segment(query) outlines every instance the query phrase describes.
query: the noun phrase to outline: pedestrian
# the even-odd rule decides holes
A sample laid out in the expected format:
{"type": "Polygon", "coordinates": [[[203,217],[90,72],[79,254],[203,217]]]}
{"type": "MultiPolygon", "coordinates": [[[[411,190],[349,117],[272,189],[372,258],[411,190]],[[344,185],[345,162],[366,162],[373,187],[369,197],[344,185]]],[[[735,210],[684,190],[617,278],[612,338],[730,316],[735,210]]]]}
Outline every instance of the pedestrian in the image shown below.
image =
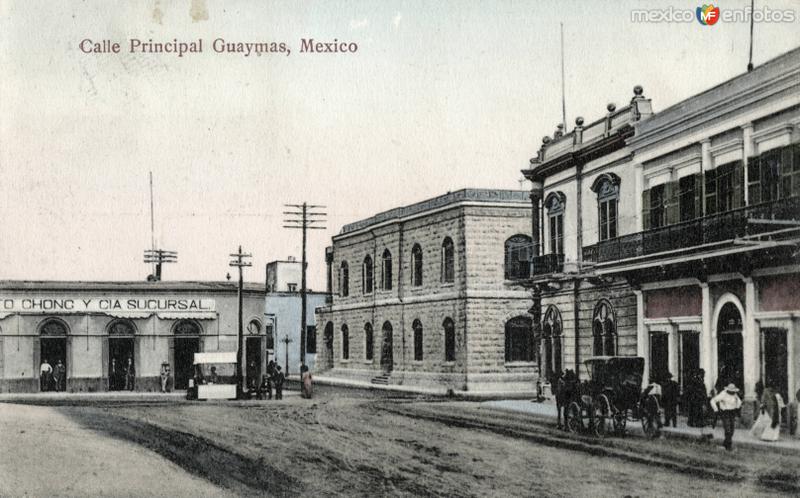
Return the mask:
{"type": "Polygon", "coordinates": [[[273,382],[275,377],[276,368],[276,363],[272,360],[270,360],[267,366],[266,383],[267,395],[267,399],[270,400],[272,399],[273,382]]]}
{"type": "Polygon", "coordinates": [[[53,382],[55,386],[55,391],[61,391],[65,390],[65,384],[66,370],[65,366],[59,358],[54,369],[53,376],[53,382]]]}
{"type": "Polygon", "coordinates": [[[109,367],[108,382],[108,391],[114,391],[118,389],[118,384],[119,368],[116,362],[116,358],[112,358],[111,363],[109,367]]]}
{"type": "Polygon", "coordinates": [[[307,365],[302,365],[300,370],[301,372],[301,389],[303,398],[311,399],[312,395],[312,377],[309,369],[307,365]]]}
{"type": "Polygon", "coordinates": [[[135,369],[132,357],[128,357],[128,362],[125,368],[124,373],[125,384],[124,386],[126,390],[133,391],[135,388],[135,369]]]}
{"type": "Polygon", "coordinates": [[[724,390],[711,399],[711,406],[714,411],[719,414],[722,421],[725,436],[724,443],[725,450],[732,451],[732,438],[734,433],[735,421],[742,404],[741,400],[738,395],[739,390],[732,382],[726,386],[724,390]]]}
{"type": "Polygon", "coordinates": [[[160,373],[161,385],[161,392],[164,393],[168,392],[168,384],[170,376],[171,370],[169,363],[165,361],[161,365],[160,373]]]}
{"type": "Polygon", "coordinates": [[[275,376],[274,380],[275,386],[275,400],[282,400],[283,384],[285,380],[285,377],[281,370],[281,367],[278,365],[276,365],[275,370],[275,376]]]}
{"type": "Polygon", "coordinates": [[[753,435],[765,441],[778,441],[780,434],[781,412],[785,405],[781,395],[771,387],[767,386],[763,391],[760,406],[760,414],[754,425],[753,435]],[[761,426],[759,431],[759,421],[761,426]]]}
{"type": "Polygon", "coordinates": [[[642,406],[646,406],[645,401],[649,399],[649,396],[653,396],[656,401],[655,406],[652,406],[648,416],[650,419],[651,425],[655,421],[658,430],[662,429],[662,424],[659,407],[662,405],[662,389],[660,383],[654,378],[642,393],[642,406]]]}
{"type": "Polygon", "coordinates": [[[661,386],[662,388],[662,404],[665,416],[664,425],[669,427],[671,421],[673,428],[677,426],[677,408],[680,396],[678,383],[673,380],[673,375],[669,371],[665,373],[661,386]]]}
{"type": "Polygon", "coordinates": [[[52,380],[53,370],[52,366],[49,364],[46,358],[42,362],[40,368],[40,391],[45,392],[50,390],[52,380]]]}

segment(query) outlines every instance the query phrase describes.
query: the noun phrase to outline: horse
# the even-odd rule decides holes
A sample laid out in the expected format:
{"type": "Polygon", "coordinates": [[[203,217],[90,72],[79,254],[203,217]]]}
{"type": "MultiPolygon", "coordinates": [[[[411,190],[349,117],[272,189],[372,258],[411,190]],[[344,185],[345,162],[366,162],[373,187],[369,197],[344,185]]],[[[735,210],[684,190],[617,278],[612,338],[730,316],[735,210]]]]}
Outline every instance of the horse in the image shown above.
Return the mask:
{"type": "Polygon", "coordinates": [[[571,369],[567,369],[562,376],[559,372],[554,378],[553,384],[555,387],[555,395],[557,410],[557,422],[559,430],[565,427],[562,424],[562,413],[566,423],[566,416],[565,409],[576,396],[578,391],[579,384],[576,375],[571,369]]]}

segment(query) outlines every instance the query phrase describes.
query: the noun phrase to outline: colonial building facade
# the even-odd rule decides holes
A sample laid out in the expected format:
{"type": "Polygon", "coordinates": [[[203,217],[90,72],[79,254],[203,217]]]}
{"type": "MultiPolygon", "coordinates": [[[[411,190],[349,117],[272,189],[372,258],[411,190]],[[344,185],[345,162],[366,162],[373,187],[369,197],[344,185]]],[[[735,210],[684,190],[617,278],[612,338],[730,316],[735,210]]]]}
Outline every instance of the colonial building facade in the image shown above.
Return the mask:
{"type": "Polygon", "coordinates": [[[423,202],[389,211],[343,227],[327,251],[330,304],[317,309],[317,324],[322,330],[322,348],[317,351],[317,370],[326,370],[328,376],[429,388],[477,391],[533,390],[537,376],[529,293],[518,284],[519,279],[527,278],[531,244],[531,212],[528,192],[468,189],[446,194],[423,202]]]}
{"type": "MultiPolygon", "coordinates": [[[[40,367],[45,358],[52,367],[60,361],[66,370],[66,381],[62,387],[71,392],[123,389],[125,385],[114,381],[114,372],[132,361],[135,371],[135,381],[130,387],[138,391],[158,391],[161,364],[170,363],[175,389],[185,389],[192,374],[193,353],[209,351],[236,351],[238,346],[237,288],[235,284],[224,282],[60,282],[0,281],[0,392],[36,392],[42,388],[39,377],[40,367]]],[[[248,367],[244,375],[260,378],[267,356],[267,331],[264,325],[264,286],[247,284],[243,297],[243,313],[245,330],[244,357],[248,367]]]]}
{"type": "Polygon", "coordinates": [[[800,233],[800,50],[794,50],[746,73],[653,115],[639,86],[629,106],[618,110],[610,104],[608,116],[584,128],[580,117],[573,131],[546,140],[525,175],[532,180],[535,217],[532,287],[542,320],[540,333],[545,371],[576,367],[588,356],[604,354],[639,355],[647,359],[646,375],[661,376],[669,371],[683,384],[687,376],[703,368],[708,389],[715,384],[733,382],[743,389],[745,400],[753,400],[758,381],[776,388],[790,401],[800,387],[800,352],[800,266],[798,260],[800,233]]]}

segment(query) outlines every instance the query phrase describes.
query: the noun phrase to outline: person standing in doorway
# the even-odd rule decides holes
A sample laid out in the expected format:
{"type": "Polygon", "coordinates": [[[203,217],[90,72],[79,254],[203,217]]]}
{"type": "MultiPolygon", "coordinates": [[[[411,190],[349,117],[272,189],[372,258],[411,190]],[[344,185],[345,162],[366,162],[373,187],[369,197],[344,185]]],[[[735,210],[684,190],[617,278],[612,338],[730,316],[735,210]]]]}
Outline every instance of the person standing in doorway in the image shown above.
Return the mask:
{"type": "Polygon", "coordinates": [[[726,386],[724,390],[711,399],[711,406],[714,411],[719,414],[723,425],[725,437],[723,445],[727,451],[732,450],[732,438],[734,433],[735,421],[741,407],[742,402],[738,395],[739,390],[732,382],[726,386]]]}
{"type": "Polygon", "coordinates": [[[677,423],[677,409],[679,398],[679,386],[677,382],[673,380],[672,373],[667,371],[661,384],[662,388],[662,404],[664,409],[665,417],[664,425],[669,427],[671,421],[672,427],[676,427],[677,423]]]}
{"type": "Polygon", "coordinates": [[[270,400],[272,399],[272,392],[274,380],[276,372],[276,363],[272,360],[270,360],[267,366],[266,375],[266,379],[267,399],[270,400]]]}
{"type": "Polygon", "coordinates": [[[279,365],[276,365],[275,376],[275,400],[282,400],[282,394],[283,386],[285,379],[285,377],[279,365]]]}
{"type": "Polygon", "coordinates": [[[46,358],[42,362],[40,368],[40,391],[45,392],[50,390],[52,380],[53,370],[52,366],[48,362],[46,358]]]}
{"type": "Polygon", "coordinates": [[[119,368],[116,362],[116,358],[112,358],[111,363],[109,368],[108,381],[108,387],[109,391],[114,391],[118,389],[118,383],[119,371],[118,373],[119,368]]]}
{"type": "Polygon", "coordinates": [[[161,387],[161,392],[164,393],[168,392],[168,384],[170,376],[171,370],[169,363],[165,361],[161,365],[160,373],[161,387]]]}
{"type": "Polygon", "coordinates": [[[135,390],[135,369],[132,357],[128,357],[128,362],[125,368],[124,375],[125,373],[125,389],[131,391],[135,390]]]}
{"type": "Polygon", "coordinates": [[[65,366],[61,360],[59,359],[54,369],[53,378],[55,386],[55,391],[61,391],[65,390],[65,384],[66,370],[65,366]]]}

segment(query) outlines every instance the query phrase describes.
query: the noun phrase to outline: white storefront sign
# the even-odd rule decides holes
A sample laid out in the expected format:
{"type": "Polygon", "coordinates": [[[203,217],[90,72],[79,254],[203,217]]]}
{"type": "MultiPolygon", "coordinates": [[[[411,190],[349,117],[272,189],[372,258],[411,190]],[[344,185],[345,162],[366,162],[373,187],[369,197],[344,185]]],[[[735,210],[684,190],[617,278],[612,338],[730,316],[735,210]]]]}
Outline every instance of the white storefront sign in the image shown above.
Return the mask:
{"type": "Polygon", "coordinates": [[[17,313],[22,314],[50,313],[59,314],[101,313],[118,312],[150,312],[208,313],[216,311],[216,304],[214,299],[197,298],[147,298],[123,296],[119,297],[85,298],[60,298],[38,297],[12,298],[0,296],[0,313],[9,314],[17,313]]]}

